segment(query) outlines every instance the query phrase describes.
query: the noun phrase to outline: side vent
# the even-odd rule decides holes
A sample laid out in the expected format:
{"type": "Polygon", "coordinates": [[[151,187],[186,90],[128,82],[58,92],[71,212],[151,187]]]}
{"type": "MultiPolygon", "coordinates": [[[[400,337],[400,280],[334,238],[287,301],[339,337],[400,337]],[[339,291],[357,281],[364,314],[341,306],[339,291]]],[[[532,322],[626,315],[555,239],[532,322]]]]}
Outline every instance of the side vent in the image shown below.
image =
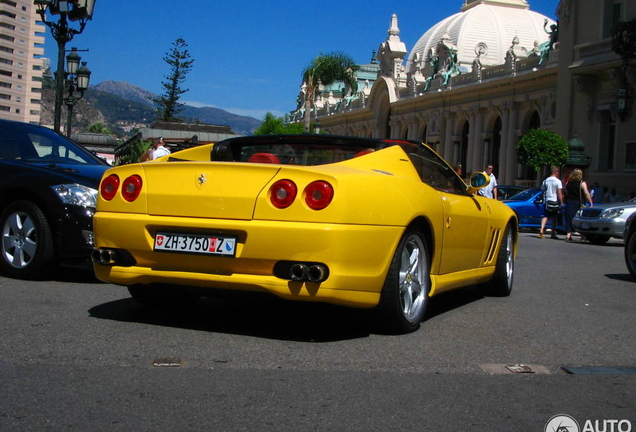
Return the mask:
{"type": "Polygon", "coordinates": [[[499,242],[501,235],[501,230],[498,229],[493,231],[492,235],[484,263],[487,265],[492,263],[494,259],[496,259],[498,249],[497,246],[499,242]]]}

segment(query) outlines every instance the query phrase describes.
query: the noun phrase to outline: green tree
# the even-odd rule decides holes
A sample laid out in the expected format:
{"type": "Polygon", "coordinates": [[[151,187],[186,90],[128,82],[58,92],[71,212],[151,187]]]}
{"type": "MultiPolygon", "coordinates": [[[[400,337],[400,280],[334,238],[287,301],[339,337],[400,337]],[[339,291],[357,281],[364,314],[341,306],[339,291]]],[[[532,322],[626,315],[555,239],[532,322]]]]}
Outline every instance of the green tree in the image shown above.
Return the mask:
{"type": "Polygon", "coordinates": [[[185,81],[187,74],[191,71],[194,61],[191,57],[187,48],[188,46],[184,39],[178,38],[173,44],[171,49],[163,59],[171,68],[170,74],[165,76],[165,81],[161,81],[164,92],[159,98],[154,100],[159,106],[159,120],[172,122],[181,121],[176,116],[183,108],[183,104],[178,102],[181,96],[189,90],[181,88],[185,81]]]}
{"type": "Polygon", "coordinates": [[[321,54],[314,58],[310,64],[305,68],[302,74],[303,83],[305,87],[305,125],[304,130],[309,133],[311,122],[311,111],[317,95],[320,85],[329,85],[338,80],[342,80],[345,85],[345,97],[349,88],[354,95],[357,91],[357,82],[355,73],[359,68],[350,56],[341,52],[338,51],[326,54],[321,54]]]}
{"type": "Polygon", "coordinates": [[[140,140],[135,142],[126,149],[126,153],[120,157],[116,164],[117,166],[140,162],[142,154],[151,147],[151,141],[146,141],[140,140]]]}
{"type": "Polygon", "coordinates": [[[520,163],[536,171],[540,171],[544,168],[551,166],[563,167],[566,163],[569,155],[568,143],[561,137],[557,134],[551,131],[538,129],[534,129],[527,132],[520,140],[515,149],[520,163]]]}
{"type": "Polygon", "coordinates": [[[290,134],[301,134],[304,128],[302,124],[296,123],[292,124],[288,122],[287,117],[277,117],[269,111],[264,117],[263,121],[259,127],[254,131],[253,135],[267,135],[290,134]]]}
{"type": "Polygon", "coordinates": [[[87,131],[91,133],[96,133],[109,135],[113,135],[112,131],[103,123],[101,122],[97,122],[92,124],[88,127],[87,131]]]}

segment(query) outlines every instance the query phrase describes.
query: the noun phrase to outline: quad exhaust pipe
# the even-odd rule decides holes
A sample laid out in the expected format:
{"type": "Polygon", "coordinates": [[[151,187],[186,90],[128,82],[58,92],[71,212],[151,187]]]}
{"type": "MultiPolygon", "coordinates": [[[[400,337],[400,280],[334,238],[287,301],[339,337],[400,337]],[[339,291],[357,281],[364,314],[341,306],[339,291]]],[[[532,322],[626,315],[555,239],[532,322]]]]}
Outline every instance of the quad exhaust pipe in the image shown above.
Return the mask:
{"type": "Polygon", "coordinates": [[[322,282],[327,279],[329,273],[327,267],[322,264],[314,264],[308,265],[301,263],[294,263],[290,268],[289,277],[294,281],[308,281],[314,283],[318,283],[322,282]]]}
{"type": "Polygon", "coordinates": [[[94,249],[91,253],[91,258],[92,262],[107,266],[111,266],[116,264],[119,258],[117,252],[113,250],[107,249],[94,249]]]}

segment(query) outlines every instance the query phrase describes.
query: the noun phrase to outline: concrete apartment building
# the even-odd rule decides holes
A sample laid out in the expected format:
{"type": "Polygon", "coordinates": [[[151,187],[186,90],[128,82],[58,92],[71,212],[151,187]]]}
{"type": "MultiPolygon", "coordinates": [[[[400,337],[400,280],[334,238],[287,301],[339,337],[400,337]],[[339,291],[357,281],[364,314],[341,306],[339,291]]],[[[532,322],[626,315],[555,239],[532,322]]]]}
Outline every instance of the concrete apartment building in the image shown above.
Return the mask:
{"type": "Polygon", "coordinates": [[[0,118],[39,124],[40,120],[42,82],[45,26],[40,23],[36,8],[32,0],[0,0],[0,118]]]}

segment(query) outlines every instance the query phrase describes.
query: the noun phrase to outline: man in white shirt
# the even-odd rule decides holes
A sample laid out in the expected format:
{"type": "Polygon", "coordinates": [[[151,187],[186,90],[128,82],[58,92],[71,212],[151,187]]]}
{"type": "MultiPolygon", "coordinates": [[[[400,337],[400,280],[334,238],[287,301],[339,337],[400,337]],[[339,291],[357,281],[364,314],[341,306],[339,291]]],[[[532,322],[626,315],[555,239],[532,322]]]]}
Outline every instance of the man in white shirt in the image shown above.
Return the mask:
{"type": "Polygon", "coordinates": [[[563,203],[562,182],[558,177],[559,173],[559,167],[551,166],[551,175],[545,179],[542,184],[541,188],[544,193],[544,210],[541,223],[539,238],[544,238],[545,228],[547,223],[548,217],[550,217],[552,226],[551,237],[553,239],[559,239],[556,235],[557,220],[563,203]],[[548,203],[555,203],[555,202],[559,204],[559,209],[555,210],[547,210],[548,203]]]}
{"type": "Polygon", "coordinates": [[[165,146],[164,140],[161,136],[160,138],[156,139],[154,143],[153,144],[154,149],[152,153],[152,158],[153,160],[170,154],[171,153],[169,149],[165,146]]]}
{"type": "Polygon", "coordinates": [[[493,169],[494,169],[493,165],[488,165],[484,173],[490,177],[490,181],[488,185],[477,192],[481,195],[490,198],[497,199],[498,195],[497,182],[495,175],[493,173],[493,169]]]}

